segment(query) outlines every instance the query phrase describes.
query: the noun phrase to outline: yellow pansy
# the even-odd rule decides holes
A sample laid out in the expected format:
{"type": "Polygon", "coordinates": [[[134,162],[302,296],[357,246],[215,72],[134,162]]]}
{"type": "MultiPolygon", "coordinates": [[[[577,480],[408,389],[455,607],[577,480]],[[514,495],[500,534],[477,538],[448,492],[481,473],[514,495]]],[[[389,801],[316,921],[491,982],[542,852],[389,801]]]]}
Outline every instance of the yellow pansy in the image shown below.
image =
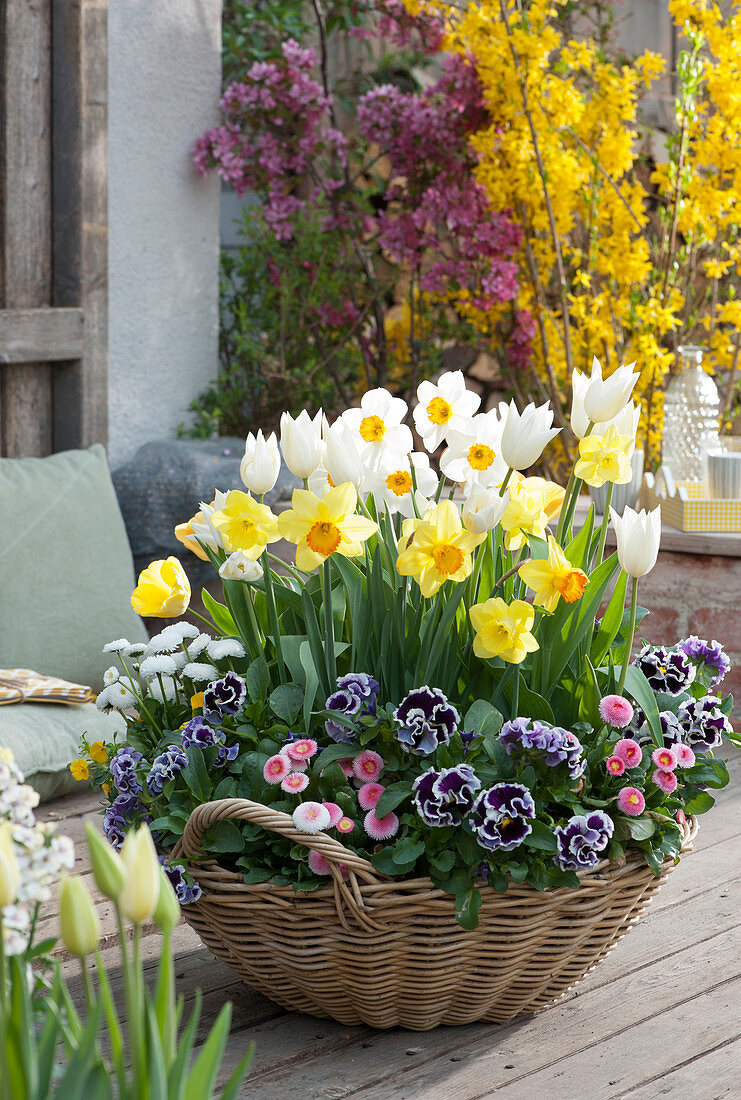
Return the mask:
{"type": "Polygon", "coordinates": [[[195,710],[203,708],[205,695],[203,691],[200,691],[191,696],[190,703],[192,710],[195,710]]]}
{"type": "Polygon", "coordinates": [[[520,664],[528,653],[536,651],[539,647],[531,631],[534,621],[533,607],[525,601],[517,600],[508,605],[502,598],[494,597],[483,603],[473,605],[469,611],[470,620],[476,632],[473,646],[475,655],[481,658],[499,657],[509,663],[520,664]]]}
{"type": "Polygon", "coordinates": [[[209,518],[212,526],[220,533],[225,550],[230,553],[240,550],[251,560],[256,560],[263,552],[268,544],[279,540],[278,520],[269,507],[258,502],[250,495],[240,490],[232,490],[227,495],[223,508],[213,512],[209,518]]]}
{"type": "Polygon", "coordinates": [[[95,762],[103,764],[107,762],[109,758],[106,747],[101,741],[97,741],[90,744],[89,751],[91,759],[95,762]]]}
{"type": "Polygon", "coordinates": [[[580,569],[576,568],[567,560],[563,551],[554,538],[548,535],[548,560],[531,560],[520,567],[519,574],[527,586],[535,591],[534,602],[549,611],[554,611],[560,597],[569,604],[580,598],[588,581],[587,575],[580,569]]]}
{"type": "Polygon", "coordinates": [[[467,531],[463,526],[457,507],[453,501],[447,500],[429,508],[423,518],[406,520],[402,527],[403,536],[398,545],[397,571],[402,575],[415,577],[423,596],[433,596],[448,579],[457,582],[469,577],[472,569],[471,551],[485,539],[486,534],[467,531]]]}
{"type": "Polygon", "coordinates": [[[182,615],[188,608],[191,592],[190,584],[181,563],[174,556],[153,562],[140,573],[137,586],[131,596],[131,603],[135,611],[142,617],[157,617],[168,618],[182,615]]]}
{"type": "Polygon", "coordinates": [[[84,759],[80,758],[73,761],[69,765],[69,769],[72,775],[75,780],[87,780],[89,777],[89,767],[87,762],[84,759]]]}
{"type": "Polygon", "coordinates": [[[296,564],[299,569],[309,573],[336,552],[349,557],[360,556],[363,551],[362,544],[378,530],[377,525],[371,520],[354,513],[357,503],[357,491],[352,483],[346,482],[329,490],[322,499],[310,491],[297,489],[293,491],[292,509],[284,512],[278,518],[279,533],[290,542],[297,544],[296,564]]]}
{"type": "Polygon", "coordinates": [[[610,424],[602,436],[596,434],[584,437],[579,444],[579,457],[574,468],[574,475],[592,487],[599,488],[607,482],[618,484],[627,484],[632,478],[631,458],[634,448],[634,440],[632,436],[619,434],[615,425],[610,424]]]}

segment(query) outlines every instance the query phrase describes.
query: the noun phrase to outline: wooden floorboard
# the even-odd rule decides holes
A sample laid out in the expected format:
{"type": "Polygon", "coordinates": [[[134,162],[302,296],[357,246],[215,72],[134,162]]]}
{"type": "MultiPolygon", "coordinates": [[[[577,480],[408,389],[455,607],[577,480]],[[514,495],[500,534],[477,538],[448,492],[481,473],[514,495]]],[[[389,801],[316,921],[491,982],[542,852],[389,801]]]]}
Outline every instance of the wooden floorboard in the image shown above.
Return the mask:
{"type": "MultiPolygon", "coordinates": [[[[210,1026],[226,999],[233,1002],[233,1025],[220,1078],[224,1082],[250,1042],[257,1044],[252,1071],[240,1095],[257,1100],[482,1100],[486,1097],[510,1100],[646,1100],[676,1095],[684,1100],[723,1100],[741,1096],[741,751],[730,753],[731,785],[718,794],[718,806],[702,818],[694,852],[676,868],[642,920],[600,965],[554,1007],[509,1025],[473,1025],[418,1033],[397,1029],[381,1032],[287,1013],[240,982],[224,964],[214,959],[184,923],[174,933],[178,990],[185,995],[187,1013],[198,989],[203,993],[204,1027],[210,1026]]],[[[90,880],[83,841],[85,820],[99,821],[97,797],[83,794],[50,804],[39,815],[54,821],[78,843],[78,869],[90,880]]],[[[104,955],[110,968],[114,991],[121,990],[115,922],[106,901],[98,899],[105,934],[104,955]]],[[[148,976],[153,978],[159,953],[159,937],[149,928],[142,951],[148,976]]],[[[57,916],[52,906],[43,920],[44,933],[54,930],[57,916]]],[[[74,983],[78,964],[69,959],[63,965],[74,983]]]]}

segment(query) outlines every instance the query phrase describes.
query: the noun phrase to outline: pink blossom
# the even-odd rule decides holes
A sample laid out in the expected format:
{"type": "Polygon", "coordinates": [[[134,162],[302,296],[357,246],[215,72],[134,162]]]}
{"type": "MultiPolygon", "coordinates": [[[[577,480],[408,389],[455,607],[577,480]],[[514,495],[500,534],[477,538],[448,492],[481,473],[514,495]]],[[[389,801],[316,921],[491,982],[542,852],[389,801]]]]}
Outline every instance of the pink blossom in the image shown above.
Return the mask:
{"type": "Polygon", "coordinates": [[[675,772],[658,767],[652,774],[652,780],[657,787],[665,793],[670,794],[677,788],[678,782],[675,772]]]}
{"type": "Polygon", "coordinates": [[[358,803],[362,809],[368,810],[374,808],[385,788],[383,785],[373,782],[363,784],[359,789],[358,794],[358,803]]]}
{"type": "Polygon", "coordinates": [[[641,762],[643,753],[639,744],[633,739],[626,738],[618,741],[613,748],[613,754],[621,759],[625,764],[627,769],[631,769],[637,767],[641,762]]]}
{"type": "Polygon", "coordinates": [[[288,793],[300,793],[305,790],[309,783],[309,779],[307,775],[300,772],[294,771],[285,777],[281,782],[281,788],[288,793]]]}
{"type": "Polygon", "coordinates": [[[333,802],[324,801],[322,804],[330,813],[330,828],[337,826],[339,821],[343,818],[343,812],[339,805],[333,802]]]}
{"type": "Polygon", "coordinates": [[[299,804],[293,812],[292,819],[296,829],[309,834],[315,834],[324,830],[329,827],[330,815],[328,810],[320,803],[308,801],[299,804]]]}
{"type": "Polygon", "coordinates": [[[344,774],[348,778],[354,778],[353,762],[352,759],[347,759],[339,759],[337,762],[344,774]]]}
{"type": "Polygon", "coordinates": [[[608,773],[618,776],[622,775],[626,771],[626,766],[624,760],[616,755],[611,755],[606,761],[606,769],[608,773]]]}
{"type": "Polygon", "coordinates": [[[605,724],[617,729],[621,729],[627,726],[633,717],[634,711],[630,702],[621,695],[607,695],[599,703],[600,716],[605,724]]]}
{"type": "Polygon", "coordinates": [[[385,840],[395,835],[399,827],[399,820],[396,814],[390,812],[381,818],[377,818],[372,808],[365,816],[363,824],[366,832],[372,839],[379,840],[385,840]]]}
{"type": "Polygon", "coordinates": [[[667,772],[672,772],[676,767],[678,762],[676,754],[672,748],[664,747],[655,749],[652,753],[652,760],[658,769],[667,772]]]}
{"type": "Polygon", "coordinates": [[[339,833],[348,834],[354,830],[355,822],[350,818],[345,816],[341,818],[336,827],[339,833]]]}
{"type": "Polygon", "coordinates": [[[384,766],[383,758],[377,753],[371,750],[365,750],[353,759],[353,770],[356,777],[367,782],[372,782],[377,780],[384,766]]]}
{"type": "Polygon", "coordinates": [[[690,768],[694,766],[696,758],[694,752],[690,746],[679,742],[673,746],[674,751],[677,756],[677,762],[679,767],[683,768],[690,768]]]}
{"type": "Polygon", "coordinates": [[[637,789],[633,787],[625,787],[618,793],[617,800],[617,807],[624,813],[630,816],[637,816],[641,814],[645,808],[645,799],[642,793],[637,789]]]}
{"type": "Polygon", "coordinates": [[[309,850],[308,863],[310,868],[315,874],[322,875],[331,875],[331,869],[329,861],[320,853],[314,850],[309,850]]]}
{"type": "Polygon", "coordinates": [[[679,808],[676,813],[676,820],[679,825],[684,825],[686,818],[684,810],[681,808],[679,808]]]}
{"type": "Polygon", "coordinates": [[[289,743],[285,746],[285,750],[290,758],[296,762],[305,762],[315,755],[318,749],[318,745],[315,740],[308,738],[303,738],[289,743]]]}
{"type": "Polygon", "coordinates": [[[290,762],[283,754],[276,754],[268,759],[263,768],[263,775],[266,781],[271,784],[276,784],[281,783],[291,770],[290,762]]]}

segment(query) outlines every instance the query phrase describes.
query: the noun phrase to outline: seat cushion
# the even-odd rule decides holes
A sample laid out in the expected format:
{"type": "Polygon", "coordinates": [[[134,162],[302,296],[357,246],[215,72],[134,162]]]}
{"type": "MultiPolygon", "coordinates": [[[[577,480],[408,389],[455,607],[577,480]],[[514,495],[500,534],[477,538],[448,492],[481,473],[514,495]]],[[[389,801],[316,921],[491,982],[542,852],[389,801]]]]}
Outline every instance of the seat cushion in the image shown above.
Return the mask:
{"type": "Polygon", "coordinates": [[[129,603],[135,582],[131,552],[102,446],[96,445],[86,450],[61,452],[45,458],[0,459],[0,668],[23,667],[100,689],[104,671],[113,661],[101,651],[105,642],[125,636],[131,641],[147,641],[144,625],[129,603]]]}
{"type": "Polygon", "coordinates": [[[0,747],[10,749],[27,782],[37,790],[42,801],[62,796],[76,789],[87,790],[88,783],[74,780],[68,768],[69,763],[79,756],[80,739],[84,733],[89,743],[96,741],[111,743],[117,733],[121,735],[125,729],[125,722],[118,712],[108,715],[100,712],[94,704],[74,705],[47,703],[25,703],[0,706],[0,747]]]}

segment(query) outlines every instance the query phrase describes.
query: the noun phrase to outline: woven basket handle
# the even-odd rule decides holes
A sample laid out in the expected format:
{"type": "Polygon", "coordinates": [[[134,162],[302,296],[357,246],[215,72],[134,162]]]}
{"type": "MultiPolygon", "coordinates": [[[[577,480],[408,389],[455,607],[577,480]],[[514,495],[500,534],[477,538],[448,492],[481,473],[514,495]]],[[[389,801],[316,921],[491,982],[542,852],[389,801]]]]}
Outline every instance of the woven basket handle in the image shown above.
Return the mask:
{"type": "Polygon", "coordinates": [[[322,833],[310,834],[297,829],[289,815],[248,799],[230,798],[201,804],[192,811],[176,850],[186,858],[197,861],[204,856],[201,844],[206,830],[216,822],[227,819],[245,821],[282,835],[293,842],[317,851],[328,861],[333,879],[338,916],[343,926],[349,929],[344,910],[349,909],[360,925],[367,931],[378,931],[384,927],[369,917],[358,879],[372,885],[378,884],[379,878],[370,862],[347,848],[337,840],[322,833]],[[339,865],[347,869],[347,882],[339,865]]]}

